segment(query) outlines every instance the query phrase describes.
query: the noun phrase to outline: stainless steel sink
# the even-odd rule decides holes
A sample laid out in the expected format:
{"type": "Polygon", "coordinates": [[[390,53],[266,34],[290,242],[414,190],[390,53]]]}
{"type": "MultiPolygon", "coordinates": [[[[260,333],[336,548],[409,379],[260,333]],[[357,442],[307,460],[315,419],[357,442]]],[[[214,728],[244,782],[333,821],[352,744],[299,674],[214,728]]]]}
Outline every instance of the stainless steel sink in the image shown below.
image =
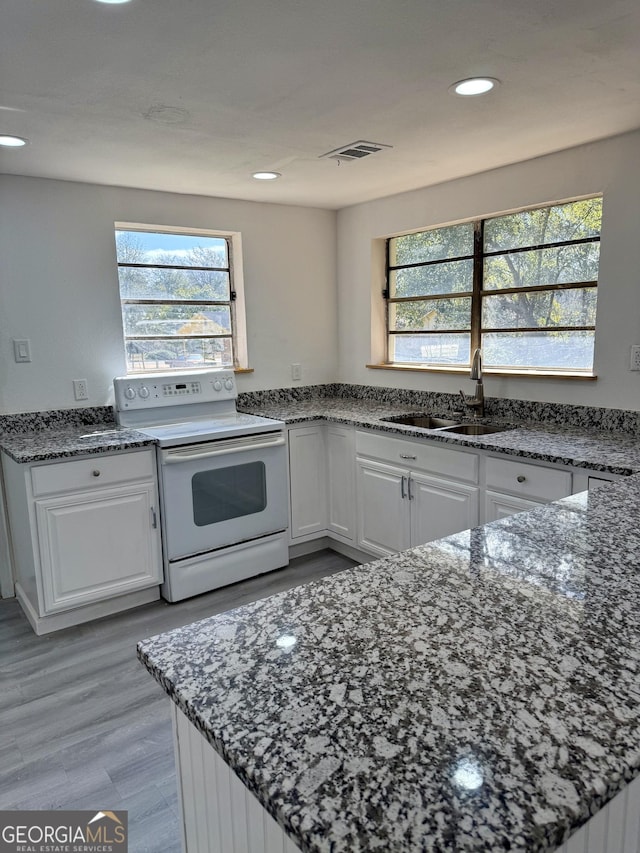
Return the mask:
{"type": "Polygon", "coordinates": [[[409,426],[413,426],[426,429],[441,429],[445,427],[451,427],[457,424],[456,420],[434,417],[425,413],[418,413],[409,415],[393,416],[383,419],[387,422],[395,423],[409,426]]]}
{"type": "Polygon", "coordinates": [[[487,424],[481,424],[457,424],[445,427],[439,431],[465,435],[474,436],[478,436],[507,431],[510,427],[487,424]]]}

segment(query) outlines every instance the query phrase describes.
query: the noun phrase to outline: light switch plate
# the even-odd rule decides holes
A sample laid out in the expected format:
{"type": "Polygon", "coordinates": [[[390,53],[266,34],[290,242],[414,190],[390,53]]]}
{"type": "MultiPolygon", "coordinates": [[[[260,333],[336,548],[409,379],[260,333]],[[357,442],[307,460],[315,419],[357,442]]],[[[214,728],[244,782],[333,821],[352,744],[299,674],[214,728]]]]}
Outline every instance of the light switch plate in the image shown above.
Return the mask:
{"type": "Polygon", "coordinates": [[[291,364],[291,374],[292,380],[301,380],[302,376],[302,367],[300,363],[291,364]]]}
{"type": "Polygon", "coordinates": [[[630,356],[630,365],[629,369],[633,371],[640,371],[640,346],[632,346],[630,356]]]}
{"type": "Polygon", "coordinates": [[[16,363],[24,363],[31,362],[30,341],[29,339],[13,339],[14,357],[16,363]]]}

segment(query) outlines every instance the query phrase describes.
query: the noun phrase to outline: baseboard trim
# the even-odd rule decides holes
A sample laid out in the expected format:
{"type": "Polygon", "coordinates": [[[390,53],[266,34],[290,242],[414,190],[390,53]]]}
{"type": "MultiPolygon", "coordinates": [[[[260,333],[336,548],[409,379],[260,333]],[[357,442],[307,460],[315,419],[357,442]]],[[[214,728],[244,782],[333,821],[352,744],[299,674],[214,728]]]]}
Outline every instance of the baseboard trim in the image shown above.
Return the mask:
{"type": "Polygon", "coordinates": [[[159,586],[154,586],[149,588],[56,614],[45,616],[40,616],[20,585],[15,583],[16,597],[26,617],[35,633],[39,636],[94,620],[146,604],[159,599],[160,595],[159,586]]]}
{"type": "Polygon", "coordinates": [[[361,564],[370,562],[379,558],[347,543],[337,540],[330,536],[324,536],[311,540],[294,544],[289,547],[289,560],[302,556],[314,553],[321,550],[329,549],[348,557],[361,564]]]}

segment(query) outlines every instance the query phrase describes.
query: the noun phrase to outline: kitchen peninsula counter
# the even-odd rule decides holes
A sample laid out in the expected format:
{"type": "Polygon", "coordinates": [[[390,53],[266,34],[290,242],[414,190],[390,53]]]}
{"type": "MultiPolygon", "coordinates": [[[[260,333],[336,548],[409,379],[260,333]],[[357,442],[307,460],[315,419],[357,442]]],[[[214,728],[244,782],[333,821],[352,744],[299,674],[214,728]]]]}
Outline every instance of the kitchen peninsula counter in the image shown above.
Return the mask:
{"type": "Polygon", "coordinates": [[[310,583],[140,643],[138,656],[169,696],[302,851],[339,853],[443,851],[550,851],[556,848],[639,774],[640,766],[640,574],[637,567],[640,556],[640,476],[631,478],[310,583]]]}

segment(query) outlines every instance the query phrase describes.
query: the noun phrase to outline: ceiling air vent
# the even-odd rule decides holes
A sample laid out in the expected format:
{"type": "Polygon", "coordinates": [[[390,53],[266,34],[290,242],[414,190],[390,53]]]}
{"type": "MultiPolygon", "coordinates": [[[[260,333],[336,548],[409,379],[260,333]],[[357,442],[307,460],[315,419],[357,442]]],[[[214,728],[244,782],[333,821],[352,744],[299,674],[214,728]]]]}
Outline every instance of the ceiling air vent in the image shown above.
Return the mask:
{"type": "Polygon", "coordinates": [[[392,148],[393,146],[389,145],[364,141],[361,140],[341,147],[321,155],[320,159],[327,158],[342,162],[350,162],[363,159],[369,156],[377,153],[383,150],[392,148]]]}

